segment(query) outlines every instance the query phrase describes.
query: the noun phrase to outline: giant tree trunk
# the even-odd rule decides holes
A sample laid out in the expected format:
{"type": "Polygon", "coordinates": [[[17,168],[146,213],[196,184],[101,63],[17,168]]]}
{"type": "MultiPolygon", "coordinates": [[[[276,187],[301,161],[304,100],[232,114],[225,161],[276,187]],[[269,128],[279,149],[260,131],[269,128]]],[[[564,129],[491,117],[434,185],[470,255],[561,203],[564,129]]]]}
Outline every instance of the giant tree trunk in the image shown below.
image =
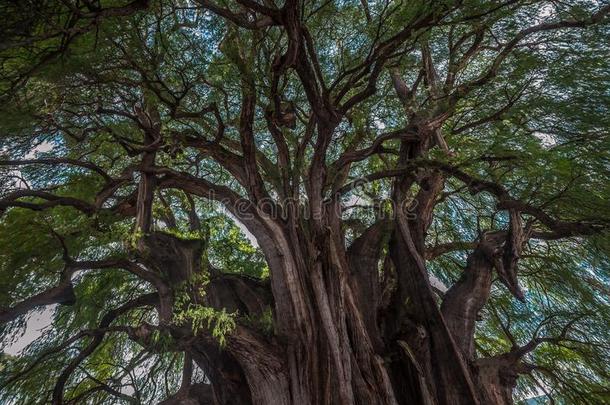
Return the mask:
{"type": "MultiPolygon", "coordinates": [[[[457,307],[450,321],[446,320],[429,285],[423,261],[412,239],[417,224],[400,217],[395,221],[381,221],[372,226],[347,249],[340,232],[332,223],[315,238],[307,238],[303,229],[278,224],[259,216],[256,226],[265,227],[265,238],[258,238],[272,270],[270,283],[235,275],[212,274],[205,297],[207,305],[257,318],[269,307],[273,308],[274,332],[270,335],[240,322],[223,347],[205,330],[194,337],[188,327],[173,328],[174,337],[186,342],[186,351],[205,373],[211,385],[181,390],[175,402],[209,404],[259,404],[263,405],[340,404],[509,404],[514,378],[510,378],[510,365],[505,361],[488,361],[479,367],[472,355],[459,349],[471,345],[473,328],[455,328],[456,319],[464,316],[457,307]],[[395,278],[391,300],[382,300],[379,264],[381,248],[389,240],[393,272],[382,276],[395,278]]],[[[183,261],[200,259],[191,250],[203,248],[191,241],[180,243],[165,235],[148,239],[148,243],[164,243],[165,251],[157,246],[148,258],[158,260],[161,268],[183,278],[197,266],[183,261]],[[176,249],[175,263],[168,262],[168,250],[176,249]],[[164,251],[163,258],[154,256],[164,251]]]]}

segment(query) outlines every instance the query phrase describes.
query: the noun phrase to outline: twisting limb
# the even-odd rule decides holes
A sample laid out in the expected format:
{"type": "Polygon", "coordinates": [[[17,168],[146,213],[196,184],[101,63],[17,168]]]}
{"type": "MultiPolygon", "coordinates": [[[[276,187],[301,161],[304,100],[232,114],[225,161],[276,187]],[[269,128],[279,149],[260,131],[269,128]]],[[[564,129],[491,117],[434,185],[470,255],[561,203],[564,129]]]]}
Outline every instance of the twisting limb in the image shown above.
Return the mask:
{"type": "Polygon", "coordinates": [[[484,72],[477,78],[473,80],[459,85],[450,97],[451,103],[454,104],[475,89],[487,83],[495,78],[502,64],[517,46],[525,39],[534,34],[547,31],[551,31],[569,28],[582,28],[602,22],[610,12],[610,5],[605,5],[587,18],[578,20],[574,19],[560,21],[552,23],[543,23],[523,29],[514,36],[512,40],[505,44],[485,72],[484,72]]]}
{"type": "Polygon", "coordinates": [[[122,268],[153,284],[164,297],[167,293],[167,288],[159,276],[141,267],[136,263],[127,260],[122,258],[91,261],[75,261],[68,257],[65,257],[66,263],[61,275],[58,285],[17,303],[10,307],[6,308],[0,310],[0,325],[9,322],[26,313],[42,306],[54,304],[71,305],[75,303],[77,298],[74,294],[71,278],[74,273],[81,270],[88,270],[118,268],[122,268]]]}
{"type": "Polygon", "coordinates": [[[596,234],[609,226],[610,220],[602,218],[597,222],[573,221],[566,221],[554,218],[541,209],[530,204],[513,198],[503,185],[490,181],[480,179],[465,172],[458,167],[438,161],[420,159],[409,162],[401,168],[377,172],[362,177],[356,181],[346,184],[336,192],[343,194],[364,183],[386,178],[399,177],[412,174],[416,168],[425,167],[440,170],[458,179],[466,184],[471,193],[475,194],[486,191],[498,198],[497,208],[509,210],[511,209],[532,216],[549,228],[552,232],[531,232],[532,237],[539,237],[545,239],[557,239],[572,236],[596,234]]]}
{"type": "Polygon", "coordinates": [[[87,329],[81,331],[67,339],[58,345],[44,351],[24,369],[13,375],[5,381],[0,388],[4,388],[9,386],[16,381],[27,375],[37,366],[49,357],[60,353],[64,351],[74,343],[86,337],[91,337],[100,333],[125,332],[129,331],[131,327],[121,326],[111,326],[104,328],[87,329]]]}
{"type": "Polygon", "coordinates": [[[427,247],[425,255],[426,260],[433,260],[438,257],[447,253],[454,252],[452,251],[469,250],[473,249],[477,246],[477,242],[461,241],[453,241],[455,242],[450,242],[427,247]]]}
{"type": "Polygon", "coordinates": [[[479,313],[488,300],[492,283],[492,272],[497,256],[505,240],[505,232],[487,232],[482,235],[474,250],[468,257],[466,266],[460,279],[445,294],[441,307],[441,311],[449,329],[456,343],[465,357],[471,360],[474,356],[474,335],[476,320],[479,313]]]}
{"type": "Polygon", "coordinates": [[[97,347],[101,344],[106,333],[105,329],[109,327],[112,322],[118,317],[136,308],[155,304],[158,298],[157,294],[155,293],[141,296],[129,301],[117,308],[106,313],[102,318],[98,327],[92,335],[92,341],[84,348],[78,354],[67,366],[60,375],[53,390],[52,405],[63,405],[64,388],[70,377],[79,365],[83,361],[94,352],[97,347]]]}
{"type": "Polygon", "coordinates": [[[82,200],[70,197],[58,196],[45,191],[29,190],[18,190],[4,196],[0,201],[0,215],[10,207],[18,207],[25,208],[36,211],[40,211],[57,206],[70,206],[88,215],[92,215],[96,211],[96,207],[82,200]],[[21,198],[27,198],[29,197],[38,198],[44,201],[39,203],[22,201],[21,198]]]}

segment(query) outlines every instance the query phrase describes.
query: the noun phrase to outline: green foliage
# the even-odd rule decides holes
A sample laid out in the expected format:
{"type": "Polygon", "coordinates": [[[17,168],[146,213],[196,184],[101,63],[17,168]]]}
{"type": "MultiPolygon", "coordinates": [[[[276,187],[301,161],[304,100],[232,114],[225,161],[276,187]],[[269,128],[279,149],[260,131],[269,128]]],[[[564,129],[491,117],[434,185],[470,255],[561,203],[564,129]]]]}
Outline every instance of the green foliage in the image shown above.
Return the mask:
{"type": "Polygon", "coordinates": [[[241,229],[236,225],[234,221],[224,215],[214,215],[206,218],[210,231],[210,242],[209,259],[211,263],[227,272],[244,274],[256,277],[261,277],[268,272],[267,266],[262,253],[257,247],[253,246],[251,241],[246,237],[241,229]]]}
{"type": "Polygon", "coordinates": [[[178,325],[183,325],[188,323],[192,328],[194,334],[197,335],[203,328],[208,329],[211,333],[218,341],[221,347],[225,346],[227,336],[235,329],[236,325],[235,319],[236,313],[227,313],[225,309],[219,310],[209,307],[193,305],[189,305],[186,309],[174,314],[174,322],[178,325]]]}
{"type": "Polygon", "coordinates": [[[205,273],[195,274],[181,286],[175,290],[175,309],[173,317],[173,322],[177,325],[189,325],[196,336],[204,329],[211,333],[213,337],[217,339],[221,347],[225,346],[227,336],[236,328],[236,319],[237,313],[229,313],[223,308],[219,310],[199,303],[204,299],[206,286],[209,282],[208,276],[205,273]]]}
{"type": "MultiPolygon", "coordinates": [[[[0,8],[8,26],[0,32],[0,159],[60,157],[92,162],[112,178],[125,180],[98,213],[89,216],[71,207],[57,206],[40,211],[9,207],[0,218],[0,308],[5,308],[57,284],[64,269],[63,244],[73,260],[136,259],[143,232],[135,230],[132,219],[110,208],[136,194],[144,131],[133,119],[136,104],[158,106],[162,140],[154,165],[185,172],[246,197],[248,193],[223,163],[234,154],[240,163],[244,156],[239,136],[243,81],[256,88],[255,131],[256,160],[272,199],[284,192],[277,186],[283,175],[291,176],[300,195],[306,190],[317,134],[304,144],[312,111],[299,73],[290,67],[278,82],[283,104],[294,104],[298,121],[293,129],[282,127],[291,160],[288,168],[280,168],[279,151],[265,119],[265,111],[276,111],[271,89],[277,58],[289,50],[286,35],[275,25],[259,31],[243,29],[187,1],[151,1],[148,9],[115,18],[98,18],[92,26],[88,11],[70,21],[69,2],[41,1],[33,8],[14,2],[0,8]],[[207,109],[214,105],[223,123],[223,138],[217,141],[218,117],[207,109]],[[69,26],[79,34],[69,38],[51,28],[69,26]]],[[[460,100],[441,129],[453,156],[434,149],[425,157],[448,162],[475,176],[502,184],[516,197],[563,221],[610,219],[610,89],[608,23],[581,30],[560,30],[536,34],[509,54],[489,83],[460,100]]],[[[457,1],[420,1],[397,2],[323,1],[304,2],[302,11],[319,63],[315,75],[324,79],[331,100],[340,92],[341,84],[331,85],[339,77],[363,64],[370,70],[381,69],[373,95],[348,112],[331,138],[326,158],[329,165],[346,151],[367,149],[380,134],[409,127],[404,108],[394,93],[388,70],[397,68],[408,85],[416,82],[422,62],[421,46],[426,42],[441,76],[447,73],[450,41],[483,28],[489,41],[458,75],[457,84],[478,78],[492,62],[498,46],[505,44],[519,31],[538,22],[582,17],[599,8],[597,1],[499,3],[479,0],[466,0],[446,15],[446,23],[413,32],[417,40],[394,49],[387,65],[368,63],[374,49],[400,32],[408,23],[426,15],[436,16],[457,1]]],[[[608,398],[610,245],[608,232],[585,239],[531,240],[520,261],[519,280],[526,293],[527,304],[517,303],[501,284],[494,282],[489,303],[478,322],[476,340],[479,355],[501,354],[527,342],[536,335],[556,337],[571,320],[579,318],[561,345],[543,343],[524,359],[538,367],[518,381],[517,397],[538,394],[541,386],[567,403],[608,403],[608,398]]],[[[190,327],[195,334],[210,333],[223,347],[241,322],[271,337],[275,331],[271,307],[256,317],[203,305],[211,270],[265,280],[270,269],[254,238],[220,204],[201,197],[191,202],[179,189],[163,188],[155,194],[152,229],[185,240],[203,241],[202,268],[174,292],[173,324],[190,327]],[[200,218],[200,227],[192,222],[192,211],[200,218]]],[[[104,314],[138,296],[154,291],[154,286],[121,268],[85,269],[71,276],[77,300],[73,306],[59,306],[52,312],[52,325],[19,356],[0,358],[0,385],[43,353],[84,329],[97,327],[104,314]]],[[[168,395],[155,387],[165,385],[165,371],[173,388],[179,384],[180,359],[170,353],[147,353],[123,333],[111,333],[86,361],[76,375],[69,381],[67,397],[75,397],[95,387],[95,378],[118,387],[133,369],[141,370],[132,384],[140,389],[141,403],[154,403],[168,395]]],[[[507,228],[507,217],[488,193],[469,194],[461,181],[448,178],[425,243],[431,246],[458,241],[475,242],[482,231],[507,228]]],[[[106,179],[81,166],[35,164],[13,170],[0,166],[0,199],[25,186],[93,204],[106,179]]],[[[58,373],[92,340],[88,337],[74,342],[69,349],[49,356],[0,394],[0,401],[25,404],[47,403],[58,373]]],[[[343,227],[347,245],[372,223],[391,212],[392,179],[380,179],[344,195],[343,227]]],[[[402,142],[394,138],[383,143],[384,151],[351,164],[345,177],[349,181],[396,167],[402,142]]],[[[428,262],[429,271],[449,286],[460,278],[469,250],[451,252],[428,262]]],[[[158,324],[155,310],[145,306],[121,316],[112,325],[158,324]]],[[[21,334],[27,319],[23,316],[0,330],[3,343],[21,334]]],[[[413,99],[424,115],[431,115],[431,101],[422,85],[413,99]]],[[[366,80],[355,76],[343,95],[343,101],[366,89],[366,80]]],[[[154,330],[151,340],[156,347],[172,346],[169,334],[154,330]]],[[[126,6],[127,0],[98,1],[100,8],[126,6]]],[[[329,188],[344,177],[342,172],[329,168],[329,188]]],[[[239,14],[244,7],[228,0],[217,3],[239,14]]],[[[88,398],[93,403],[108,403],[108,396],[102,391],[88,398]]],[[[474,40],[470,35],[458,48],[464,53],[474,40]]],[[[43,198],[26,197],[19,201],[42,204],[43,198]]]]}

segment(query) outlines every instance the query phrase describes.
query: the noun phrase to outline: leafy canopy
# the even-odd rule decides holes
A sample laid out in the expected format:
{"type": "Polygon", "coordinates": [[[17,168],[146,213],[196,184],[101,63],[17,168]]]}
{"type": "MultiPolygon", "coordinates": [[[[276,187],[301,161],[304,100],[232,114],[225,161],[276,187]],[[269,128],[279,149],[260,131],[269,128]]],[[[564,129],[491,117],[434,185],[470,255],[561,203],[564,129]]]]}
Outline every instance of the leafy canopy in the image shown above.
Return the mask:
{"type": "MultiPolygon", "coordinates": [[[[412,87],[410,108],[429,118],[446,108],[442,132],[449,154],[437,146],[424,157],[458,168],[474,177],[502,184],[513,198],[542,209],[549,217],[596,226],[593,236],[536,237],[528,242],[519,263],[519,281],[527,302],[518,302],[502,283],[495,283],[476,329],[476,348],[481,357],[502,354],[542,336],[551,338],[525,355],[530,369],[519,380],[517,399],[543,392],[571,403],[604,403],[609,400],[610,325],[610,242],[603,228],[610,217],[610,132],[610,48],[608,23],[594,24],[584,29],[545,29],[529,34],[503,54],[510,42],[528,27],[560,21],[587,20],[603,6],[595,1],[552,1],[496,2],[468,0],[455,7],[453,2],[304,1],[302,13],[310,39],[313,76],[324,94],[344,110],[324,156],[329,178],[327,193],[360,178],[398,167],[401,139],[392,137],[352,162],[347,171],[332,165],[348,151],[360,151],[373,145],[380,136],[409,126],[409,110],[396,94],[393,72],[412,87]],[[383,42],[392,44],[407,22],[425,14],[437,22],[417,31],[414,40],[392,45],[383,64],[372,58],[383,42]],[[439,92],[459,96],[434,99],[423,67],[432,62],[440,78],[439,92]]],[[[41,1],[2,5],[0,89],[3,102],[0,111],[1,198],[0,239],[0,308],[9,308],[63,282],[67,254],[74,261],[130,260],[142,235],[134,225],[135,197],[143,173],[139,169],[148,144],[137,114],[157,114],[161,124],[155,167],[189,174],[251,200],[240,165],[247,154],[239,139],[246,95],[255,97],[253,127],[256,164],[271,199],[278,202],[295,190],[300,199],[307,200],[306,188],[319,137],[312,127],[312,91],[294,69],[277,74],[279,57],[290,48],[286,32],[237,1],[41,1]]],[[[0,399],[9,403],[46,403],[65,366],[96,337],[82,332],[98,328],[106,313],[154,289],[150,282],[111,262],[101,267],[83,265],[69,275],[75,302],[54,307],[51,326],[19,355],[2,358],[0,399]]],[[[86,398],[94,404],[132,397],[145,404],[164,398],[179,388],[183,354],[172,350],[172,337],[157,332],[145,347],[120,328],[159,322],[153,307],[142,306],[118,315],[100,345],[78,367],[68,382],[66,398],[86,398]]],[[[157,188],[152,205],[153,229],[206,245],[201,260],[206,274],[236,274],[266,280],[270,271],[261,250],[241,222],[218,201],[175,187],[157,188]]],[[[448,176],[425,241],[430,249],[454,246],[428,258],[428,271],[448,287],[459,279],[475,241],[483,231],[506,229],[509,219],[490,193],[471,192],[462,179],[448,176]]],[[[342,221],[347,245],[387,211],[393,178],[381,176],[344,194],[342,221]]],[[[195,330],[207,328],[222,344],[238,322],[253,324],[269,333],[270,308],[260,320],[200,304],[177,305],[176,324],[192,323],[195,330]]],[[[30,313],[23,313],[1,329],[3,343],[20,338],[30,313]]],[[[527,217],[540,233],[553,231],[534,215],[527,217]]]]}

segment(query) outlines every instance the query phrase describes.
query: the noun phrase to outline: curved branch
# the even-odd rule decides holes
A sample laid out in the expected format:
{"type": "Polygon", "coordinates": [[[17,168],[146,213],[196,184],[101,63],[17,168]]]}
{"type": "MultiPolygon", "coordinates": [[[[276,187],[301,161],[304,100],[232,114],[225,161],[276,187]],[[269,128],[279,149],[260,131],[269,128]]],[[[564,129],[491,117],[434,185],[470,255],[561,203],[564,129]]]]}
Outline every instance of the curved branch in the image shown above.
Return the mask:
{"type": "Polygon", "coordinates": [[[63,393],[65,385],[74,371],[80,364],[84,360],[95,351],[96,348],[101,344],[106,333],[106,328],[118,317],[138,307],[153,305],[158,301],[158,296],[155,292],[151,294],[143,295],[124,304],[118,308],[110,311],[104,315],[98,327],[92,335],[93,339],[68,365],[61,373],[56,383],[53,391],[52,400],[53,405],[63,405],[63,393]]]}
{"type": "Polygon", "coordinates": [[[111,177],[100,167],[94,164],[89,162],[85,162],[77,159],[65,158],[41,158],[39,159],[9,160],[0,160],[0,166],[20,166],[34,164],[54,165],[61,164],[66,164],[86,168],[97,173],[101,176],[107,181],[112,181],[111,177]]]}
{"type": "Polygon", "coordinates": [[[425,167],[440,170],[465,183],[472,194],[476,194],[485,191],[497,197],[498,201],[497,209],[513,210],[530,215],[535,218],[550,229],[553,233],[539,232],[532,232],[532,237],[538,237],[544,239],[558,239],[573,236],[583,236],[596,234],[610,227],[610,219],[601,219],[597,222],[571,221],[566,221],[554,218],[541,209],[523,201],[513,198],[503,185],[490,181],[480,179],[468,174],[457,167],[438,161],[421,159],[412,161],[400,168],[372,173],[357,180],[347,184],[337,190],[337,195],[343,194],[365,183],[386,178],[399,177],[410,174],[418,168],[425,167]]]}
{"type": "Polygon", "coordinates": [[[578,20],[573,19],[560,21],[553,23],[544,23],[529,27],[520,31],[512,40],[507,43],[493,61],[491,65],[486,72],[481,75],[476,79],[458,86],[451,97],[451,103],[453,104],[475,89],[487,83],[496,76],[500,67],[504,61],[519,44],[524,39],[536,33],[569,28],[583,28],[601,22],[610,12],[610,5],[606,5],[586,19],[578,20]]]}
{"type": "Polygon", "coordinates": [[[122,268],[153,284],[162,296],[167,295],[167,288],[159,276],[142,268],[135,263],[122,258],[116,259],[110,259],[95,261],[73,261],[67,257],[67,263],[58,285],[17,303],[11,307],[0,310],[0,325],[7,323],[30,311],[40,307],[55,304],[68,305],[72,305],[76,302],[76,298],[71,280],[72,274],[80,270],[118,268],[122,268]]]}
{"type": "Polygon", "coordinates": [[[76,300],[74,293],[72,284],[69,282],[63,282],[58,285],[17,303],[11,307],[3,309],[0,309],[0,325],[7,323],[37,308],[53,304],[70,305],[74,304],[76,300]]]}
{"type": "Polygon", "coordinates": [[[488,300],[492,283],[492,272],[495,262],[495,258],[506,237],[506,232],[488,232],[482,235],[473,252],[469,255],[466,266],[460,279],[445,294],[441,307],[442,313],[448,328],[458,346],[466,358],[472,358],[474,354],[474,335],[476,320],[479,312],[488,300]]]}
{"type": "Polygon", "coordinates": [[[113,327],[108,327],[103,329],[99,328],[83,330],[54,347],[46,350],[39,355],[30,365],[23,370],[13,375],[5,381],[0,387],[0,389],[7,387],[17,380],[31,372],[34,368],[48,357],[63,351],[75,342],[87,336],[93,336],[99,333],[120,332],[127,332],[131,327],[123,326],[117,326],[113,327]]]}
{"type": "Polygon", "coordinates": [[[39,211],[58,206],[70,206],[88,215],[92,215],[96,210],[95,206],[85,201],[71,197],[63,196],[58,196],[48,192],[33,190],[18,190],[9,194],[0,200],[0,215],[9,207],[19,207],[39,211]],[[43,199],[45,202],[40,203],[26,202],[18,200],[25,197],[31,197],[43,199]]]}
{"type": "Polygon", "coordinates": [[[427,247],[425,254],[425,258],[428,260],[432,260],[444,254],[456,251],[469,250],[473,249],[477,246],[477,242],[461,241],[453,241],[455,242],[450,242],[427,247]]]}

